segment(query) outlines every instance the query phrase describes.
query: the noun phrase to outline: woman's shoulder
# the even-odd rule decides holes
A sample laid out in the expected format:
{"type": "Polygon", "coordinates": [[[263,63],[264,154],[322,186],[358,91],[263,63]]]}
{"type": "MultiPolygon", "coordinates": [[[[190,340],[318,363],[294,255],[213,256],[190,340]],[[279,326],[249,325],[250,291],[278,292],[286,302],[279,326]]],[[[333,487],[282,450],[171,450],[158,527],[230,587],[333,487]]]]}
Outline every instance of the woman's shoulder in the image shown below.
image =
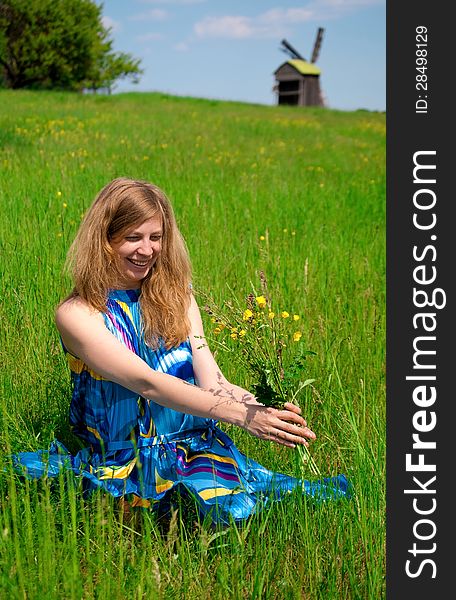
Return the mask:
{"type": "Polygon", "coordinates": [[[86,300],[75,294],[72,294],[60,303],[56,309],[55,314],[56,323],[58,327],[62,326],[64,327],[74,321],[87,320],[102,320],[102,316],[101,312],[93,308],[86,300]]]}

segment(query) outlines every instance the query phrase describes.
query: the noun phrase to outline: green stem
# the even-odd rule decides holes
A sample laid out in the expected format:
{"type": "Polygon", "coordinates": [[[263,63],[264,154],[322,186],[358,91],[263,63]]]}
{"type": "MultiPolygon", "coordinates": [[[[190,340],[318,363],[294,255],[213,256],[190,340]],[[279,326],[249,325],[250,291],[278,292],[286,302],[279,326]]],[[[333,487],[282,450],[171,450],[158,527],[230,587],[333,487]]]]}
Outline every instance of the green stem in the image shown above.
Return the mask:
{"type": "Polygon", "coordinates": [[[321,473],[317,465],[312,457],[308,448],[302,445],[298,445],[297,448],[298,453],[301,460],[301,476],[303,479],[306,465],[310,470],[313,475],[321,479],[321,473]]]}

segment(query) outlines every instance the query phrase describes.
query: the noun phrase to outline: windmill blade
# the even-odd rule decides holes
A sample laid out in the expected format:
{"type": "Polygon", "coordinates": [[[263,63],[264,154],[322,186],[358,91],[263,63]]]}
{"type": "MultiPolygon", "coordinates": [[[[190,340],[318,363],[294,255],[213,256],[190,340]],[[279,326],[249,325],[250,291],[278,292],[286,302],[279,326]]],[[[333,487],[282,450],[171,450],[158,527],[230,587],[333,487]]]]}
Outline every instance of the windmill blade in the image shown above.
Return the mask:
{"type": "Polygon", "coordinates": [[[317,35],[315,41],[311,59],[311,63],[315,63],[318,58],[320,51],[322,41],[323,37],[324,28],[320,27],[317,32],[317,35]]]}
{"type": "Polygon", "coordinates": [[[283,51],[286,52],[294,59],[306,60],[303,56],[299,54],[295,48],[284,39],[280,43],[287,49],[283,51]]]}

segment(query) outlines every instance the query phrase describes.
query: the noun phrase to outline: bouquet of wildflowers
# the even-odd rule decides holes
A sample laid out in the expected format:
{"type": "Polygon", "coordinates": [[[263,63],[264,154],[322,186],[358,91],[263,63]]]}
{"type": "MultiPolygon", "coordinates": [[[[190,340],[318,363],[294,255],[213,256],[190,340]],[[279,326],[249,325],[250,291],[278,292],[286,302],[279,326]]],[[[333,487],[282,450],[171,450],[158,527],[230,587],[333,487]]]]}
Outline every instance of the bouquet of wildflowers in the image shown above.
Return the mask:
{"type": "MultiPolygon", "coordinates": [[[[295,402],[301,390],[315,380],[302,378],[306,357],[316,354],[302,346],[302,333],[299,327],[300,315],[290,313],[285,310],[277,310],[273,304],[268,292],[267,283],[264,273],[260,272],[261,294],[249,293],[243,306],[235,300],[226,301],[222,307],[217,306],[207,295],[203,294],[206,304],[204,309],[210,315],[213,326],[212,334],[208,336],[213,344],[223,351],[229,353],[235,362],[249,369],[253,380],[252,390],[258,401],[267,406],[282,408],[285,402],[295,402]]],[[[306,446],[297,445],[297,449],[300,455],[301,475],[307,465],[314,475],[320,476],[319,471],[306,446]]]]}

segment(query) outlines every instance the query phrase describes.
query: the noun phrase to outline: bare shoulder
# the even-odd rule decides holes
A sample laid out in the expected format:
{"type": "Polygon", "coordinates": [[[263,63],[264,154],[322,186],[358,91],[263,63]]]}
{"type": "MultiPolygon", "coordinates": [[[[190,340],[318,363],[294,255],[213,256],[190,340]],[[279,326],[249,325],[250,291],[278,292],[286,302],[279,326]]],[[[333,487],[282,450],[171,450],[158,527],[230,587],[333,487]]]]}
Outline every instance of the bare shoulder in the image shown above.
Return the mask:
{"type": "Polygon", "coordinates": [[[77,296],[75,297],[70,297],[58,306],[55,312],[55,320],[57,326],[60,331],[71,328],[72,324],[84,322],[102,322],[102,316],[100,312],[94,309],[83,299],[77,296]]]}

